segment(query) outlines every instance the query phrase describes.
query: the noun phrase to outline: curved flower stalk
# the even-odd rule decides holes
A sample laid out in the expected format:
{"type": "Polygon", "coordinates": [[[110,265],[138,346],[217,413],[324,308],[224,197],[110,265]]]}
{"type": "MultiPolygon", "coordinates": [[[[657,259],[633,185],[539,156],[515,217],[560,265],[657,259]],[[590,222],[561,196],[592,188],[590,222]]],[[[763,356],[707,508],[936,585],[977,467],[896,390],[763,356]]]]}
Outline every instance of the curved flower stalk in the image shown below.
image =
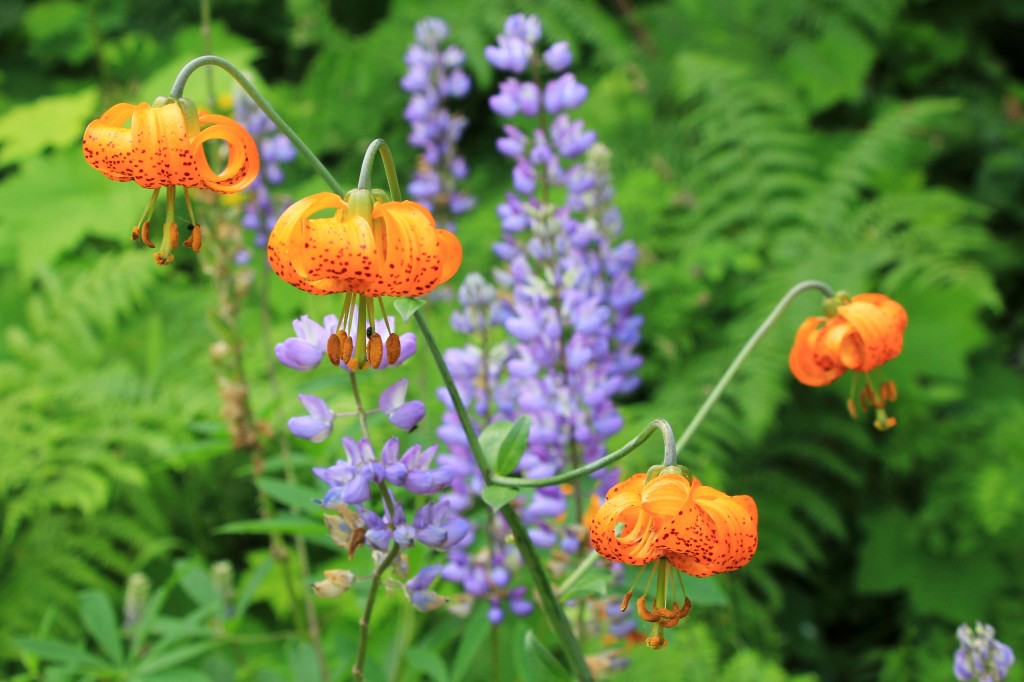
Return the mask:
{"type": "Polygon", "coordinates": [[[802,323],[797,332],[789,358],[790,369],[798,381],[809,386],[822,386],[830,384],[848,371],[856,372],[847,405],[852,418],[857,418],[857,396],[862,410],[874,408],[876,417],[873,424],[877,430],[885,431],[897,425],[895,418],[887,414],[886,405],[897,398],[895,382],[878,376],[878,367],[899,356],[903,345],[903,336],[908,320],[906,311],[900,304],[881,294],[873,293],[859,294],[851,297],[842,291],[824,302],[825,316],[811,316],[802,323]],[[861,375],[865,384],[858,395],[861,375]]]}
{"type": "Polygon", "coordinates": [[[116,104],[87,126],[83,139],[83,152],[88,163],[109,178],[121,182],[133,181],[154,192],[132,234],[133,239],[141,240],[147,247],[156,248],[150,237],[150,222],[161,187],[167,187],[167,207],[161,247],[153,256],[159,265],[173,261],[172,250],[178,247],[178,230],[174,215],[175,190],[179,186],[183,187],[192,233],[184,243],[198,253],[202,242],[201,229],[192,211],[188,189],[207,189],[220,193],[234,193],[244,190],[256,178],[260,167],[259,156],[254,140],[242,126],[229,117],[199,112],[192,100],[159,98],[155,104],[116,104]],[[219,172],[213,170],[204,150],[204,142],[220,139],[229,145],[226,166],[219,172]]]}
{"type": "MultiPolygon", "coordinates": [[[[758,512],[753,499],[746,495],[731,496],[705,485],[679,466],[656,466],[647,474],[637,474],[612,487],[590,524],[590,539],[595,552],[610,561],[643,566],[652,565],[652,571],[657,577],[654,607],[648,608],[645,593],[637,601],[638,614],[644,620],[655,624],[647,645],[656,649],[665,646],[664,629],[674,626],[690,612],[690,602],[682,589],[682,607],[675,595],[669,608],[669,587],[675,594],[675,581],[668,577],[669,566],[692,576],[704,577],[741,568],[752,559],[758,544],[757,526],[758,512]]],[[[632,594],[631,589],[622,601],[621,610],[625,611],[632,594]]]]}
{"type": "Polygon", "coordinates": [[[386,343],[377,329],[377,299],[382,296],[417,296],[427,293],[453,276],[461,263],[462,248],[454,234],[437,228],[429,211],[415,202],[381,201],[365,189],[356,189],[347,194],[347,200],[331,193],[320,193],[300,200],[287,209],[278,220],[268,240],[268,259],[273,270],[281,279],[302,290],[319,295],[346,293],[336,332],[328,338],[327,351],[333,364],[346,363],[350,369],[379,368],[386,354],[388,363],[394,364],[401,355],[401,339],[391,329],[386,316],[382,318],[388,335],[386,343]],[[312,218],[313,213],[334,208],[334,214],[327,218],[312,218]],[[350,334],[345,331],[354,323],[357,333],[350,334]]]}
{"type": "Polygon", "coordinates": [[[408,70],[401,80],[401,87],[411,96],[403,113],[411,128],[407,141],[421,151],[415,173],[407,188],[408,194],[432,211],[444,228],[454,232],[456,228],[454,218],[472,209],[475,204],[474,198],[458,189],[458,184],[468,176],[469,168],[465,158],[458,150],[458,144],[468,125],[466,116],[449,108],[450,103],[463,99],[471,90],[471,82],[463,67],[465,53],[456,45],[444,45],[449,31],[447,24],[439,18],[428,17],[417,22],[415,29],[416,42],[408,47],[404,57],[408,70]]]}

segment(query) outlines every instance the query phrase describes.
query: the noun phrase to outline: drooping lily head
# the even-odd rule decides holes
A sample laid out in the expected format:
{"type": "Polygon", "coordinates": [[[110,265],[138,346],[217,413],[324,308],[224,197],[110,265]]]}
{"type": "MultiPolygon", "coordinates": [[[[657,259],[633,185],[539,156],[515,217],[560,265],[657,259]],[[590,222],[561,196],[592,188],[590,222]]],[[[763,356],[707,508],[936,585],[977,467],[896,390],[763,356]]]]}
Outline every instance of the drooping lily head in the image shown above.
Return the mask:
{"type": "Polygon", "coordinates": [[[822,386],[830,384],[849,370],[856,373],[847,407],[853,417],[857,416],[857,403],[855,399],[862,376],[864,384],[857,397],[862,409],[874,408],[876,412],[875,427],[882,431],[895,426],[895,419],[887,414],[885,406],[897,397],[896,384],[882,376],[878,368],[900,354],[908,316],[903,306],[884,295],[875,293],[859,294],[851,297],[842,292],[825,301],[825,316],[811,316],[799,327],[789,357],[790,370],[798,381],[809,386],[822,386]]]}
{"type": "MultiPolygon", "coordinates": [[[[646,604],[646,594],[638,600],[638,611],[643,619],[655,623],[655,631],[647,643],[653,648],[664,646],[663,629],[676,625],[691,609],[683,589],[682,607],[674,596],[669,608],[669,591],[677,591],[673,575],[682,580],[676,571],[699,577],[704,577],[741,568],[750,561],[756,551],[758,512],[753,499],[746,495],[731,496],[703,484],[680,466],[654,467],[648,474],[637,474],[612,487],[590,525],[590,541],[596,552],[610,561],[642,566],[651,564],[657,589],[653,609],[646,604]]],[[[624,611],[632,594],[631,589],[623,601],[624,611]]]]}
{"type": "Polygon", "coordinates": [[[175,188],[183,187],[190,220],[188,227],[193,233],[184,243],[198,252],[202,241],[201,230],[192,212],[189,189],[207,189],[220,193],[235,193],[243,190],[258,176],[259,157],[255,141],[240,124],[225,116],[199,112],[192,100],[159,98],[154,105],[120,103],[113,106],[87,126],[83,139],[83,152],[87,162],[112,180],[123,182],[132,181],[154,191],[142,217],[133,229],[132,237],[155,249],[149,235],[151,219],[161,187],[167,187],[167,209],[161,248],[153,255],[158,263],[163,264],[173,261],[170,251],[178,246],[178,231],[174,216],[175,188]],[[227,160],[220,172],[213,170],[203,145],[215,139],[227,144],[227,160]]]}
{"type": "Polygon", "coordinates": [[[386,315],[382,315],[388,335],[386,343],[376,329],[377,300],[382,296],[407,297],[423,295],[450,279],[458,270],[462,257],[462,246],[453,232],[436,228],[434,218],[426,208],[412,201],[384,201],[380,195],[367,190],[355,189],[344,198],[332,193],[321,193],[304,198],[287,209],[278,220],[269,237],[267,251],[271,268],[284,281],[304,291],[319,295],[345,293],[343,310],[339,318],[339,331],[328,339],[328,355],[336,365],[343,361],[352,369],[379,365],[385,351],[390,363],[394,363],[400,352],[399,337],[388,328],[386,315]],[[357,329],[367,329],[367,336],[349,337],[343,330],[350,327],[352,320],[357,320],[357,329]],[[311,217],[319,211],[334,209],[332,216],[319,218],[311,217]]]}

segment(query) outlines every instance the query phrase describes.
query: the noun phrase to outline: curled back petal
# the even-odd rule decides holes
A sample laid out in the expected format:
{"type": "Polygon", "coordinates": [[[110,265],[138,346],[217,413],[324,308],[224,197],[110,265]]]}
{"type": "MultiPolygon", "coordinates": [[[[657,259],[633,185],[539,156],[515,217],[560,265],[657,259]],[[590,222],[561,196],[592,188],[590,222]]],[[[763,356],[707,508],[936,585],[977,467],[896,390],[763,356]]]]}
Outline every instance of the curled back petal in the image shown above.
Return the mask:
{"type": "Polygon", "coordinates": [[[273,270],[281,279],[298,288],[314,294],[326,294],[332,292],[311,285],[301,276],[292,263],[298,249],[303,248],[303,232],[309,216],[322,210],[332,208],[340,210],[347,208],[346,202],[336,194],[325,192],[306,197],[292,204],[278,219],[269,237],[267,248],[268,260],[273,270]]]}
{"type": "Polygon", "coordinates": [[[137,106],[126,103],[118,103],[111,107],[98,118],[92,121],[87,127],[83,136],[83,153],[87,162],[110,179],[123,182],[133,180],[133,175],[131,168],[132,144],[131,130],[123,125],[131,118],[137,106]]]}
{"type": "Polygon", "coordinates": [[[639,543],[648,533],[652,517],[642,511],[640,504],[640,494],[646,474],[637,474],[613,487],[607,492],[607,500],[595,513],[590,525],[590,535],[591,543],[597,553],[608,560],[635,565],[641,565],[656,557],[647,557],[639,543]]]}
{"type": "Polygon", "coordinates": [[[797,331],[789,356],[789,363],[790,369],[794,376],[800,383],[810,386],[823,386],[831,383],[845,372],[842,366],[823,366],[816,356],[816,350],[822,331],[822,325],[826,322],[826,318],[819,316],[812,316],[803,322],[797,331]]]}
{"type": "Polygon", "coordinates": [[[198,162],[200,175],[207,188],[220,193],[234,193],[244,190],[257,176],[260,166],[259,156],[256,144],[251,135],[238,123],[229,117],[212,114],[202,114],[199,118],[200,126],[208,125],[193,140],[192,150],[198,162]],[[219,173],[213,172],[203,150],[203,143],[212,140],[223,140],[228,145],[228,158],[225,168],[219,173]]]}
{"type": "Polygon", "coordinates": [[[851,302],[838,308],[838,313],[858,334],[863,345],[863,358],[857,369],[864,372],[869,371],[897,357],[901,353],[903,342],[903,333],[907,323],[906,310],[898,303],[881,294],[861,294],[854,297],[851,302]]]}
{"type": "Polygon", "coordinates": [[[447,230],[438,229],[436,233],[440,250],[441,264],[442,269],[440,278],[438,284],[446,282],[457,272],[461,264],[463,253],[461,243],[455,235],[447,230]]]}
{"type": "Polygon", "coordinates": [[[662,516],[676,515],[689,501],[691,486],[690,482],[680,474],[662,474],[649,481],[643,488],[641,496],[641,503],[644,510],[649,513],[662,516]]]}

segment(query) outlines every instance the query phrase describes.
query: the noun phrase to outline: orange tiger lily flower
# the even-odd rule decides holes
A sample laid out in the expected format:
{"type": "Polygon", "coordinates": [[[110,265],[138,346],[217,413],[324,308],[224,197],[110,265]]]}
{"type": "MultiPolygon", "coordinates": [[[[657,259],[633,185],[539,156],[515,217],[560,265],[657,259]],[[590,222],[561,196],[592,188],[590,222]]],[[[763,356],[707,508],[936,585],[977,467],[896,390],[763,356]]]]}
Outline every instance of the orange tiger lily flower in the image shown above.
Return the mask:
{"type": "MultiPolygon", "coordinates": [[[[757,548],[758,511],[753,499],[746,495],[730,496],[682,473],[682,467],[663,467],[658,475],[637,474],[611,488],[590,525],[591,544],[599,555],[610,561],[643,566],[655,562],[653,569],[658,575],[654,610],[649,610],[643,597],[637,602],[641,617],[655,624],[655,631],[647,643],[653,648],[664,646],[663,629],[674,625],[689,613],[689,600],[685,598],[681,608],[676,601],[668,607],[669,565],[690,576],[705,577],[738,569],[749,563],[757,548]]],[[[624,611],[632,594],[631,589],[623,601],[624,611]]]]}
{"type": "MultiPolygon", "coordinates": [[[[406,297],[423,295],[450,279],[458,270],[462,257],[462,245],[453,233],[436,227],[433,216],[422,205],[409,201],[376,201],[370,191],[356,189],[347,194],[348,201],[333,193],[319,193],[296,202],[283,213],[270,234],[267,249],[269,263],[276,274],[286,282],[304,291],[319,295],[346,293],[344,309],[339,318],[339,331],[328,342],[328,355],[335,364],[344,361],[353,369],[379,365],[384,344],[376,329],[375,299],[383,296],[406,297]],[[344,331],[353,318],[358,318],[357,329],[368,328],[368,338],[351,339],[344,331]],[[312,218],[313,213],[334,208],[334,214],[324,218],[312,218]]],[[[389,362],[394,362],[400,351],[397,336],[388,329],[389,337],[386,344],[389,362]]]]}
{"type": "MultiPolygon", "coordinates": [[[[895,426],[895,419],[886,413],[885,405],[897,397],[895,384],[891,380],[877,379],[870,373],[900,354],[908,316],[903,306],[884,295],[875,293],[860,294],[851,297],[841,293],[825,303],[826,315],[809,317],[798,329],[789,357],[789,366],[796,379],[803,384],[816,387],[830,384],[849,370],[864,375],[865,386],[859,396],[862,409],[876,408],[875,427],[882,431],[895,426]]],[[[857,375],[847,404],[852,417],[857,414],[854,398],[859,382],[857,375]]]]}
{"type": "Polygon", "coordinates": [[[170,251],[178,246],[178,232],[174,217],[175,187],[183,186],[190,219],[189,227],[193,234],[184,243],[198,252],[201,245],[201,229],[193,215],[188,189],[207,189],[220,193],[234,193],[244,190],[258,176],[259,157],[255,141],[242,126],[229,117],[199,112],[191,101],[185,99],[164,103],[161,97],[157,105],[118,103],[87,126],[83,139],[83,152],[87,162],[110,179],[122,182],[132,181],[154,192],[140,220],[133,229],[132,237],[155,249],[149,235],[149,226],[160,188],[167,187],[167,210],[161,247],[154,257],[159,264],[173,261],[170,251]],[[203,147],[204,142],[218,140],[227,143],[228,157],[224,168],[218,172],[212,169],[203,147]]]}

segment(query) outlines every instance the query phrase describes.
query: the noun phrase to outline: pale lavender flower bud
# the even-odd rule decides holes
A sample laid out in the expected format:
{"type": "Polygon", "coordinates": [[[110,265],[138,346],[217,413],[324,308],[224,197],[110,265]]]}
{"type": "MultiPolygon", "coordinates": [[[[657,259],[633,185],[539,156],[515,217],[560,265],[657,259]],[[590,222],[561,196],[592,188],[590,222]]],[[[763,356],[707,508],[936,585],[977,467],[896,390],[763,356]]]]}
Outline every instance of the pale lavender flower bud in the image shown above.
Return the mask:
{"type": "Polygon", "coordinates": [[[484,55],[488,62],[497,69],[518,74],[522,73],[527,69],[532,53],[532,47],[522,38],[506,35],[498,35],[496,46],[489,45],[484,48],[484,55]]]}
{"type": "Polygon", "coordinates": [[[418,400],[409,402],[405,401],[409,383],[408,379],[402,379],[381,393],[378,404],[379,409],[388,416],[389,421],[399,428],[406,430],[412,430],[425,415],[425,406],[423,402],[418,400]]]}
{"type": "Polygon", "coordinates": [[[519,91],[521,82],[514,78],[510,77],[499,83],[499,92],[490,96],[488,100],[489,105],[492,110],[502,116],[511,117],[516,115],[520,112],[519,95],[519,91]]]}
{"type": "Polygon", "coordinates": [[[434,17],[425,17],[417,22],[414,30],[416,39],[420,43],[430,46],[436,46],[448,37],[448,27],[444,20],[434,17]]]}
{"type": "Polygon", "coordinates": [[[544,91],[544,109],[550,113],[555,114],[565,110],[570,110],[579,106],[586,100],[588,93],[588,87],[578,82],[573,73],[567,72],[555,79],[546,83],[544,91]]]}
{"type": "Polygon", "coordinates": [[[572,54],[568,42],[564,41],[559,41],[552,44],[543,54],[543,61],[550,70],[557,73],[565,70],[572,64],[572,54]]]}
{"type": "Polygon", "coordinates": [[[535,116],[540,112],[541,98],[541,92],[537,84],[531,81],[521,82],[516,93],[520,112],[527,116],[535,116]]]}
{"type": "Polygon", "coordinates": [[[318,366],[326,351],[327,337],[334,332],[338,322],[337,316],[332,314],[325,317],[323,326],[315,322],[306,314],[293,321],[293,327],[297,336],[289,338],[275,346],[275,354],[280,362],[288,367],[302,371],[308,371],[318,366]]]}
{"type": "Polygon", "coordinates": [[[293,417],[288,420],[288,427],[294,436],[316,443],[324,441],[332,432],[335,415],[323,399],[316,396],[305,394],[299,394],[298,398],[310,415],[293,417]]]}

